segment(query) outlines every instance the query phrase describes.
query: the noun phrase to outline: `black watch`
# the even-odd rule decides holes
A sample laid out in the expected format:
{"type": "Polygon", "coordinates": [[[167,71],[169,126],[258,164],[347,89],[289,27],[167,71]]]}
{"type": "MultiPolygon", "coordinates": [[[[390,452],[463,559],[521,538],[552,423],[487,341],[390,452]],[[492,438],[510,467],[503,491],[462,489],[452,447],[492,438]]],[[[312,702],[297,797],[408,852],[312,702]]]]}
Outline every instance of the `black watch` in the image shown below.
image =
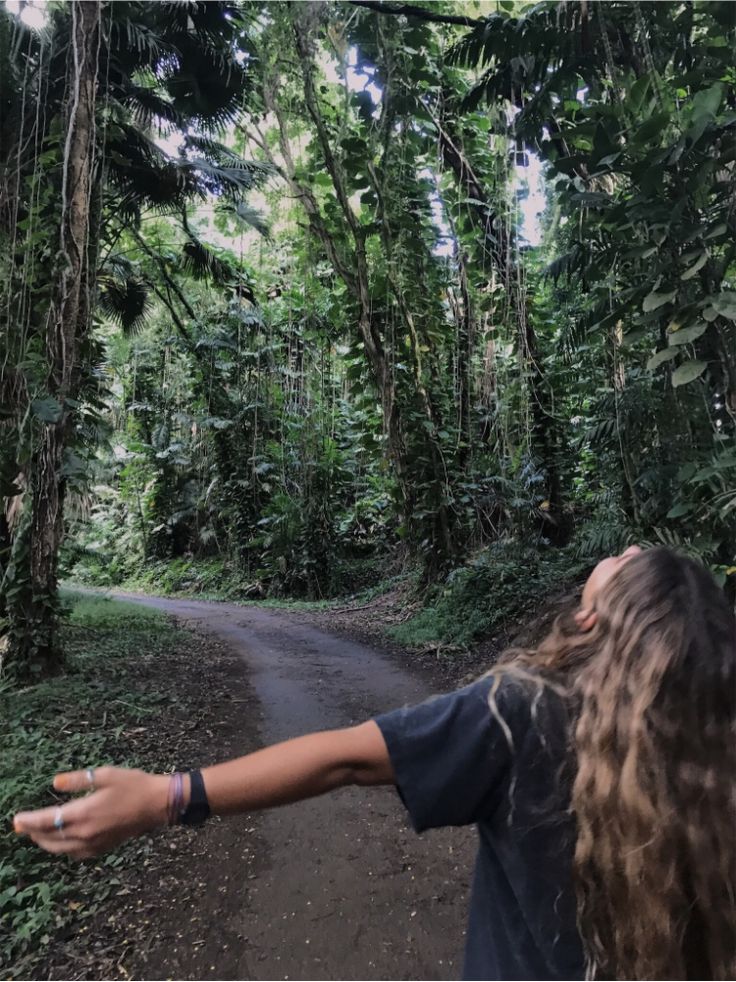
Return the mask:
{"type": "Polygon", "coordinates": [[[201,772],[197,769],[189,772],[190,780],[190,798],[188,806],[180,815],[180,823],[186,825],[197,825],[205,822],[211,813],[201,772]]]}

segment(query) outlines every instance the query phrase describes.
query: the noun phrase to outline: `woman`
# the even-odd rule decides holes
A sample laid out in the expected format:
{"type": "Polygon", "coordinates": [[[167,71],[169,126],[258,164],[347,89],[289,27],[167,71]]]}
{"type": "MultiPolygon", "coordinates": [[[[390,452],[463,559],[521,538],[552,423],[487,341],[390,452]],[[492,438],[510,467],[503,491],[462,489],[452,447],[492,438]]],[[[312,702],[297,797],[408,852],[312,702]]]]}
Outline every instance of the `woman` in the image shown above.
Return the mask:
{"type": "Polygon", "coordinates": [[[62,807],[16,815],[15,827],[49,851],[85,858],[166,823],[200,821],[210,813],[229,814],[294,802],[346,785],[396,784],[416,831],[439,825],[479,824],[480,845],[472,893],[464,975],[473,979],[573,979],[587,976],[626,979],[732,978],[736,972],[736,806],[733,792],[736,760],[736,623],[723,594],[701,565],[665,550],[632,548],[597,565],[584,587],[581,608],[569,622],[561,621],[536,651],[510,651],[488,676],[461,690],[344,730],[312,734],[182,777],[107,768],[58,775],[54,783],[59,792],[95,791],[62,807]]]}

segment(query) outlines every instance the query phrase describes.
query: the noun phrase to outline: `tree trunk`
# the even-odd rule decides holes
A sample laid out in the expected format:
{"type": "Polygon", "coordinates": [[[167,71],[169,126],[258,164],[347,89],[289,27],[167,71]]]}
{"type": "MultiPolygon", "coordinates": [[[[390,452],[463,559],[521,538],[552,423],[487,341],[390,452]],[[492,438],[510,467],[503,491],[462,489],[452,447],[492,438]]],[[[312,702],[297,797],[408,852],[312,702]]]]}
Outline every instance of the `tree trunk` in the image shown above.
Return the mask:
{"type": "Polygon", "coordinates": [[[463,471],[467,470],[472,444],[471,409],[472,360],[475,344],[476,324],[468,278],[468,258],[458,243],[456,247],[456,260],[460,287],[461,299],[457,306],[456,317],[458,336],[457,372],[458,376],[458,424],[459,440],[458,467],[463,471]]]}
{"type": "Polygon", "coordinates": [[[70,7],[72,29],[67,62],[65,119],[62,132],[66,133],[63,160],[59,254],[53,297],[46,320],[46,344],[49,367],[48,393],[61,407],[57,421],[44,423],[31,468],[30,521],[27,527],[29,576],[26,586],[15,598],[9,614],[11,642],[8,663],[11,673],[18,678],[35,678],[58,671],[64,662],[58,636],[57,589],[57,563],[63,532],[64,483],[62,473],[64,451],[74,423],[74,406],[68,404],[77,394],[80,378],[80,345],[89,327],[94,271],[90,269],[90,257],[96,255],[97,228],[91,228],[90,217],[95,209],[100,172],[95,170],[95,117],[100,18],[100,4],[94,0],[72,0],[70,7]]]}
{"type": "Polygon", "coordinates": [[[559,442],[558,425],[550,406],[549,390],[542,361],[539,355],[536,334],[528,315],[524,314],[520,324],[522,363],[528,377],[530,406],[532,422],[532,449],[538,456],[546,476],[547,501],[542,507],[543,524],[542,529],[546,537],[555,545],[564,545],[568,541],[570,532],[565,514],[559,465],[559,442]]]}

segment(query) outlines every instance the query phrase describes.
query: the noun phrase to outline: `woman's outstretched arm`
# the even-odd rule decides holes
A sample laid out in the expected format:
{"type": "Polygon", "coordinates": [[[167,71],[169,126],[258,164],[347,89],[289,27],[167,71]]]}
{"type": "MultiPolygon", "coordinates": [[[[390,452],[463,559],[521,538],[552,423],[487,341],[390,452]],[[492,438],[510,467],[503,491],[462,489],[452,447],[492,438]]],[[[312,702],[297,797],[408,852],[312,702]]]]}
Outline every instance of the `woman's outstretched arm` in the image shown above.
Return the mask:
{"type": "MultiPolygon", "coordinates": [[[[273,807],[317,796],[343,786],[394,784],[394,773],[385,742],[377,723],[369,721],[355,727],[311,734],[268,747],[243,757],[201,770],[211,812],[223,815],[273,807]]],[[[48,852],[69,854],[77,858],[86,858],[111,849],[126,839],[143,834],[166,824],[170,776],[104,766],[95,770],[95,792],[63,805],[63,828],[59,829],[59,808],[55,807],[16,814],[14,821],[15,830],[30,837],[48,852]]],[[[53,786],[60,792],[83,792],[89,789],[89,777],[85,771],[58,774],[53,786]]],[[[184,778],[184,804],[188,804],[189,780],[184,778]]]]}

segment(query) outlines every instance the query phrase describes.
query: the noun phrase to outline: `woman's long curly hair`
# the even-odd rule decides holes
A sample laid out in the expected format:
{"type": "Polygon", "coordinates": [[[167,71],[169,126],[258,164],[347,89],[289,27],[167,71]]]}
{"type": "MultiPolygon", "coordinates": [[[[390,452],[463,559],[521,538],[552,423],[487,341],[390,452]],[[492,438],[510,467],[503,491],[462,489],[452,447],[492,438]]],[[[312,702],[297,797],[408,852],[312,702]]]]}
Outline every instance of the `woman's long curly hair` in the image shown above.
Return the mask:
{"type": "Polygon", "coordinates": [[[621,566],[596,597],[597,624],[586,634],[562,619],[536,651],[509,651],[502,673],[525,674],[528,669],[568,698],[571,709],[571,746],[577,760],[571,803],[577,826],[574,866],[579,922],[589,977],[621,979],[736,979],[736,621],[723,592],[703,566],[661,547],[642,552],[621,566]]]}

